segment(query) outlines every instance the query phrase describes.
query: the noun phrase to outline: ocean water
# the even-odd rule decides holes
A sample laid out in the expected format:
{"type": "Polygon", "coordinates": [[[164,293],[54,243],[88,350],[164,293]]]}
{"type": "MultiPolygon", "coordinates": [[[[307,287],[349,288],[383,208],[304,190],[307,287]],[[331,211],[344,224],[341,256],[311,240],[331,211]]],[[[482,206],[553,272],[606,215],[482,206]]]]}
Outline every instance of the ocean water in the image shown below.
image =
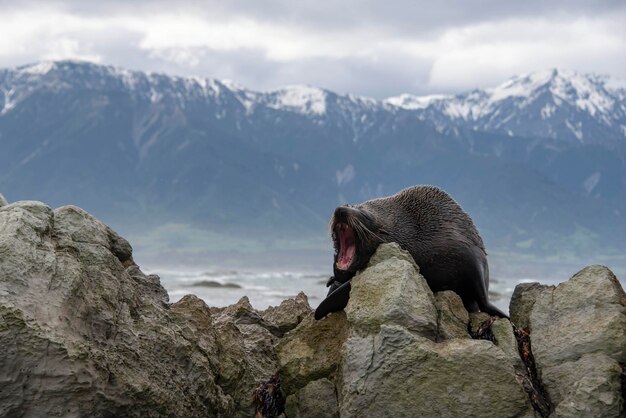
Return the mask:
{"type": "Polygon", "coordinates": [[[209,306],[218,307],[230,305],[235,303],[244,296],[248,297],[253,307],[257,309],[265,309],[269,306],[278,306],[284,299],[296,296],[301,291],[307,295],[310,305],[315,308],[326,295],[326,288],[325,284],[331,274],[322,272],[308,271],[285,271],[218,269],[200,269],[170,268],[166,269],[146,269],[146,273],[160,275],[161,283],[168,292],[171,302],[175,302],[188,294],[193,294],[204,300],[209,306]]]}
{"type": "MultiPolygon", "coordinates": [[[[247,296],[254,308],[262,310],[270,306],[278,306],[284,299],[293,297],[302,291],[307,295],[310,305],[315,309],[325,297],[327,292],[325,284],[331,273],[327,271],[311,271],[294,269],[285,271],[280,271],[245,269],[208,269],[179,267],[173,268],[167,268],[143,269],[147,273],[160,275],[161,283],[169,293],[171,303],[175,302],[188,294],[194,294],[205,301],[209,306],[220,307],[236,303],[242,296],[247,296]]],[[[510,299],[516,285],[520,283],[538,281],[530,278],[512,278],[506,279],[490,280],[490,301],[507,313],[510,299]]],[[[540,280],[544,284],[557,284],[558,280],[540,280]]]]}

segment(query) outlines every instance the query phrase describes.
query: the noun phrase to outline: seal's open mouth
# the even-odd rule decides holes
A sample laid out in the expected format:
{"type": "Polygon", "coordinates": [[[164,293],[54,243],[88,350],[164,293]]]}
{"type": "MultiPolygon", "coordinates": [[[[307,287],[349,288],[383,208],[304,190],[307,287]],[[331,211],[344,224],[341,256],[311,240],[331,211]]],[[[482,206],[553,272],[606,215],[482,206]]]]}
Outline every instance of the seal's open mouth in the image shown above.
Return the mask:
{"type": "Polygon", "coordinates": [[[336,226],[336,234],[338,238],[338,245],[339,245],[336,265],[339,270],[346,270],[349,268],[353,261],[356,251],[355,239],[354,232],[351,227],[346,224],[341,223],[336,226]]]}

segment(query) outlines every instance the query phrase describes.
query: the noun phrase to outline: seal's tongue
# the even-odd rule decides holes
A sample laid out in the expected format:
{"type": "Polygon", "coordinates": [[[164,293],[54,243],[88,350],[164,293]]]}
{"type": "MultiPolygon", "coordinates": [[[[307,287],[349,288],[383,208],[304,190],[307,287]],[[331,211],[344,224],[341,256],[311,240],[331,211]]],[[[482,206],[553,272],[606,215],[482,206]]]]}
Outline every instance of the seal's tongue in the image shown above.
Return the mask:
{"type": "Polygon", "coordinates": [[[356,250],[353,230],[348,225],[342,224],[338,227],[339,241],[339,247],[340,245],[339,253],[337,259],[337,268],[341,270],[345,270],[349,268],[352,263],[356,250]]]}

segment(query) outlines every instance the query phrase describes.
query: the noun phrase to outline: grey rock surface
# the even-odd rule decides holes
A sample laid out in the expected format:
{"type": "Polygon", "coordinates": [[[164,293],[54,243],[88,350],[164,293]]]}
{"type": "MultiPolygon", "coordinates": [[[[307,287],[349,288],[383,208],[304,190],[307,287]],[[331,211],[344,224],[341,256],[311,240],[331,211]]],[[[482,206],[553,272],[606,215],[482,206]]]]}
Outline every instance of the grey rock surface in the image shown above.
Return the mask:
{"type": "Polygon", "coordinates": [[[470,338],[468,331],[469,315],[464,306],[460,297],[455,293],[451,291],[444,291],[435,293],[435,297],[438,314],[438,332],[437,341],[455,338],[470,338]]]}
{"type": "Polygon", "coordinates": [[[533,416],[532,408],[521,385],[517,381],[515,372],[503,352],[490,342],[481,340],[455,339],[439,343],[435,343],[398,325],[383,325],[378,333],[367,336],[351,335],[346,342],[344,362],[342,369],[343,383],[340,388],[341,417],[375,416],[382,417],[406,416],[408,410],[412,416],[442,416],[453,417],[476,416],[533,416]]]}
{"type": "Polygon", "coordinates": [[[579,360],[544,368],[542,379],[545,385],[549,389],[552,402],[555,406],[554,417],[583,417],[623,416],[623,400],[621,394],[621,366],[603,353],[584,354],[579,360]]]}
{"type": "Polygon", "coordinates": [[[265,321],[249,307],[237,306],[213,314],[202,300],[188,295],[175,304],[169,304],[167,294],[156,275],[145,275],[133,261],[131,245],[113,231],[80,208],[68,206],[53,210],[41,203],[24,201],[0,207],[0,346],[4,352],[0,359],[0,416],[50,417],[97,416],[252,416],[250,396],[254,387],[277,368],[273,348],[276,338],[269,330],[278,330],[278,326],[265,321]]]}
{"type": "MultiPolygon", "coordinates": [[[[229,307],[211,308],[192,294],[171,305],[157,275],[145,275],[133,260],[130,243],[77,206],[67,206],[53,210],[41,203],[25,201],[0,207],[0,348],[0,416],[49,417],[70,416],[213,416],[246,417],[255,415],[250,396],[260,382],[279,372],[289,417],[496,416],[533,417],[534,411],[527,395],[530,373],[517,356],[515,335],[508,319],[493,320],[488,340],[469,339],[467,329],[475,330],[490,317],[481,313],[467,314],[459,296],[449,291],[433,295],[411,257],[394,244],[380,246],[369,267],[355,276],[346,312],[336,312],[317,322],[304,293],[260,312],[254,309],[246,296],[229,307]]],[[[618,416],[625,414],[620,378],[626,357],[626,295],[613,274],[602,266],[591,266],[559,286],[521,285],[515,291],[510,310],[513,319],[529,330],[537,368],[552,401],[552,416],[618,416]]]]}
{"type": "Polygon", "coordinates": [[[556,286],[521,285],[516,288],[511,304],[512,319],[519,321],[529,329],[535,361],[540,375],[553,403],[555,416],[619,416],[624,413],[624,401],[621,394],[618,376],[621,370],[620,365],[626,361],[626,296],[619,282],[611,271],[603,266],[594,265],[581,270],[569,280],[556,286]]]}
{"type": "Polygon", "coordinates": [[[364,333],[374,332],[379,329],[382,324],[397,324],[435,340],[437,335],[437,321],[438,315],[433,294],[423,277],[419,274],[414,263],[406,260],[412,257],[395,243],[390,245],[381,245],[373,257],[368,268],[357,274],[353,280],[348,304],[345,309],[346,314],[352,328],[364,333]],[[380,253],[387,254],[387,258],[383,258],[380,253]]]}
{"type": "Polygon", "coordinates": [[[511,299],[509,312],[512,323],[521,328],[527,329],[530,325],[530,320],[529,316],[532,310],[537,297],[547,286],[539,283],[524,283],[517,285],[511,299]]]}
{"type": "MultiPolygon", "coordinates": [[[[364,416],[390,417],[411,415],[416,416],[533,416],[532,407],[516,375],[515,369],[505,353],[492,342],[457,338],[437,343],[435,337],[439,334],[437,303],[425,281],[413,264],[395,254],[401,250],[381,245],[380,249],[387,257],[374,256],[375,262],[353,279],[349,303],[345,310],[349,328],[348,338],[343,346],[340,378],[338,383],[341,416],[353,417],[364,416]]],[[[466,318],[468,313],[457,306],[458,296],[443,295],[438,298],[444,305],[454,307],[443,311],[456,312],[452,316],[456,328],[463,328],[458,318],[466,318]]],[[[464,338],[460,329],[455,330],[464,338]]]]}
{"type": "Polygon", "coordinates": [[[469,329],[472,334],[476,334],[481,326],[482,326],[484,322],[490,320],[491,318],[488,313],[480,312],[473,312],[469,314],[470,321],[469,322],[469,329]]]}
{"type": "Polygon", "coordinates": [[[2,193],[0,193],[0,207],[8,205],[8,203],[6,199],[2,193]]]}
{"type": "Polygon", "coordinates": [[[339,415],[336,388],[332,381],[324,378],[310,382],[296,394],[288,396],[286,408],[286,416],[292,418],[338,418],[339,415]]]}
{"type": "Polygon", "coordinates": [[[523,367],[522,361],[520,357],[517,340],[514,334],[513,328],[509,320],[505,318],[497,318],[491,326],[491,330],[494,337],[494,343],[502,350],[509,360],[514,366],[519,368],[523,367]]]}
{"type": "Polygon", "coordinates": [[[307,316],[312,312],[307,296],[301,291],[295,298],[287,299],[282,302],[278,307],[269,307],[261,313],[262,317],[269,322],[277,325],[281,333],[283,334],[293,329],[307,316]]]}
{"type": "MultiPolygon", "coordinates": [[[[212,334],[189,339],[197,330],[179,315],[179,304],[168,306],[166,295],[154,277],[146,277],[130,264],[129,245],[107,227],[79,208],[68,206],[53,210],[38,202],[19,202],[0,208],[0,345],[6,352],[0,359],[0,416],[88,416],[119,415],[142,416],[205,412],[224,413],[232,410],[232,401],[215,382],[216,357],[210,357],[216,342],[212,334]]],[[[188,314],[210,322],[207,308],[188,314]]]]}
{"type": "Polygon", "coordinates": [[[235,412],[240,416],[252,416],[251,405],[251,394],[259,382],[266,380],[274,373],[277,367],[274,345],[277,341],[278,327],[274,324],[265,321],[252,307],[247,297],[244,296],[235,304],[222,309],[211,308],[214,330],[218,344],[219,354],[215,370],[219,380],[219,386],[233,398],[235,412]]]}
{"type": "Polygon", "coordinates": [[[381,262],[391,259],[396,259],[403,260],[407,262],[412,265],[415,270],[419,273],[419,267],[415,262],[415,261],[408,251],[403,250],[400,245],[394,242],[393,242],[382,245],[380,245],[370,259],[368,266],[369,267],[373,266],[381,262]]]}
{"type": "Polygon", "coordinates": [[[347,324],[345,312],[338,312],[330,315],[320,321],[316,321],[311,314],[306,317],[297,328],[285,335],[276,346],[280,375],[287,394],[291,394],[305,386],[310,382],[322,378],[335,379],[341,362],[341,351],[347,336],[347,324]]]}

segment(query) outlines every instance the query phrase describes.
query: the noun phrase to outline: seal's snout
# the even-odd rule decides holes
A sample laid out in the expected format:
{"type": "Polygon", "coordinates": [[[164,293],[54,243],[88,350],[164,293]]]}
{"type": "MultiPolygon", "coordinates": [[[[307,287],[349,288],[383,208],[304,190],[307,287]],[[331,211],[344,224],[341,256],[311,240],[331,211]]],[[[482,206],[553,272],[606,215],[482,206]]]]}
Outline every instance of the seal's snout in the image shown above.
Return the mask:
{"type": "Polygon", "coordinates": [[[345,221],[347,207],[343,206],[340,206],[336,208],[333,216],[336,222],[344,220],[345,221]]]}
{"type": "Polygon", "coordinates": [[[347,223],[348,218],[355,215],[359,213],[358,209],[353,208],[348,206],[340,206],[335,209],[334,216],[335,222],[340,223],[347,223]]]}

